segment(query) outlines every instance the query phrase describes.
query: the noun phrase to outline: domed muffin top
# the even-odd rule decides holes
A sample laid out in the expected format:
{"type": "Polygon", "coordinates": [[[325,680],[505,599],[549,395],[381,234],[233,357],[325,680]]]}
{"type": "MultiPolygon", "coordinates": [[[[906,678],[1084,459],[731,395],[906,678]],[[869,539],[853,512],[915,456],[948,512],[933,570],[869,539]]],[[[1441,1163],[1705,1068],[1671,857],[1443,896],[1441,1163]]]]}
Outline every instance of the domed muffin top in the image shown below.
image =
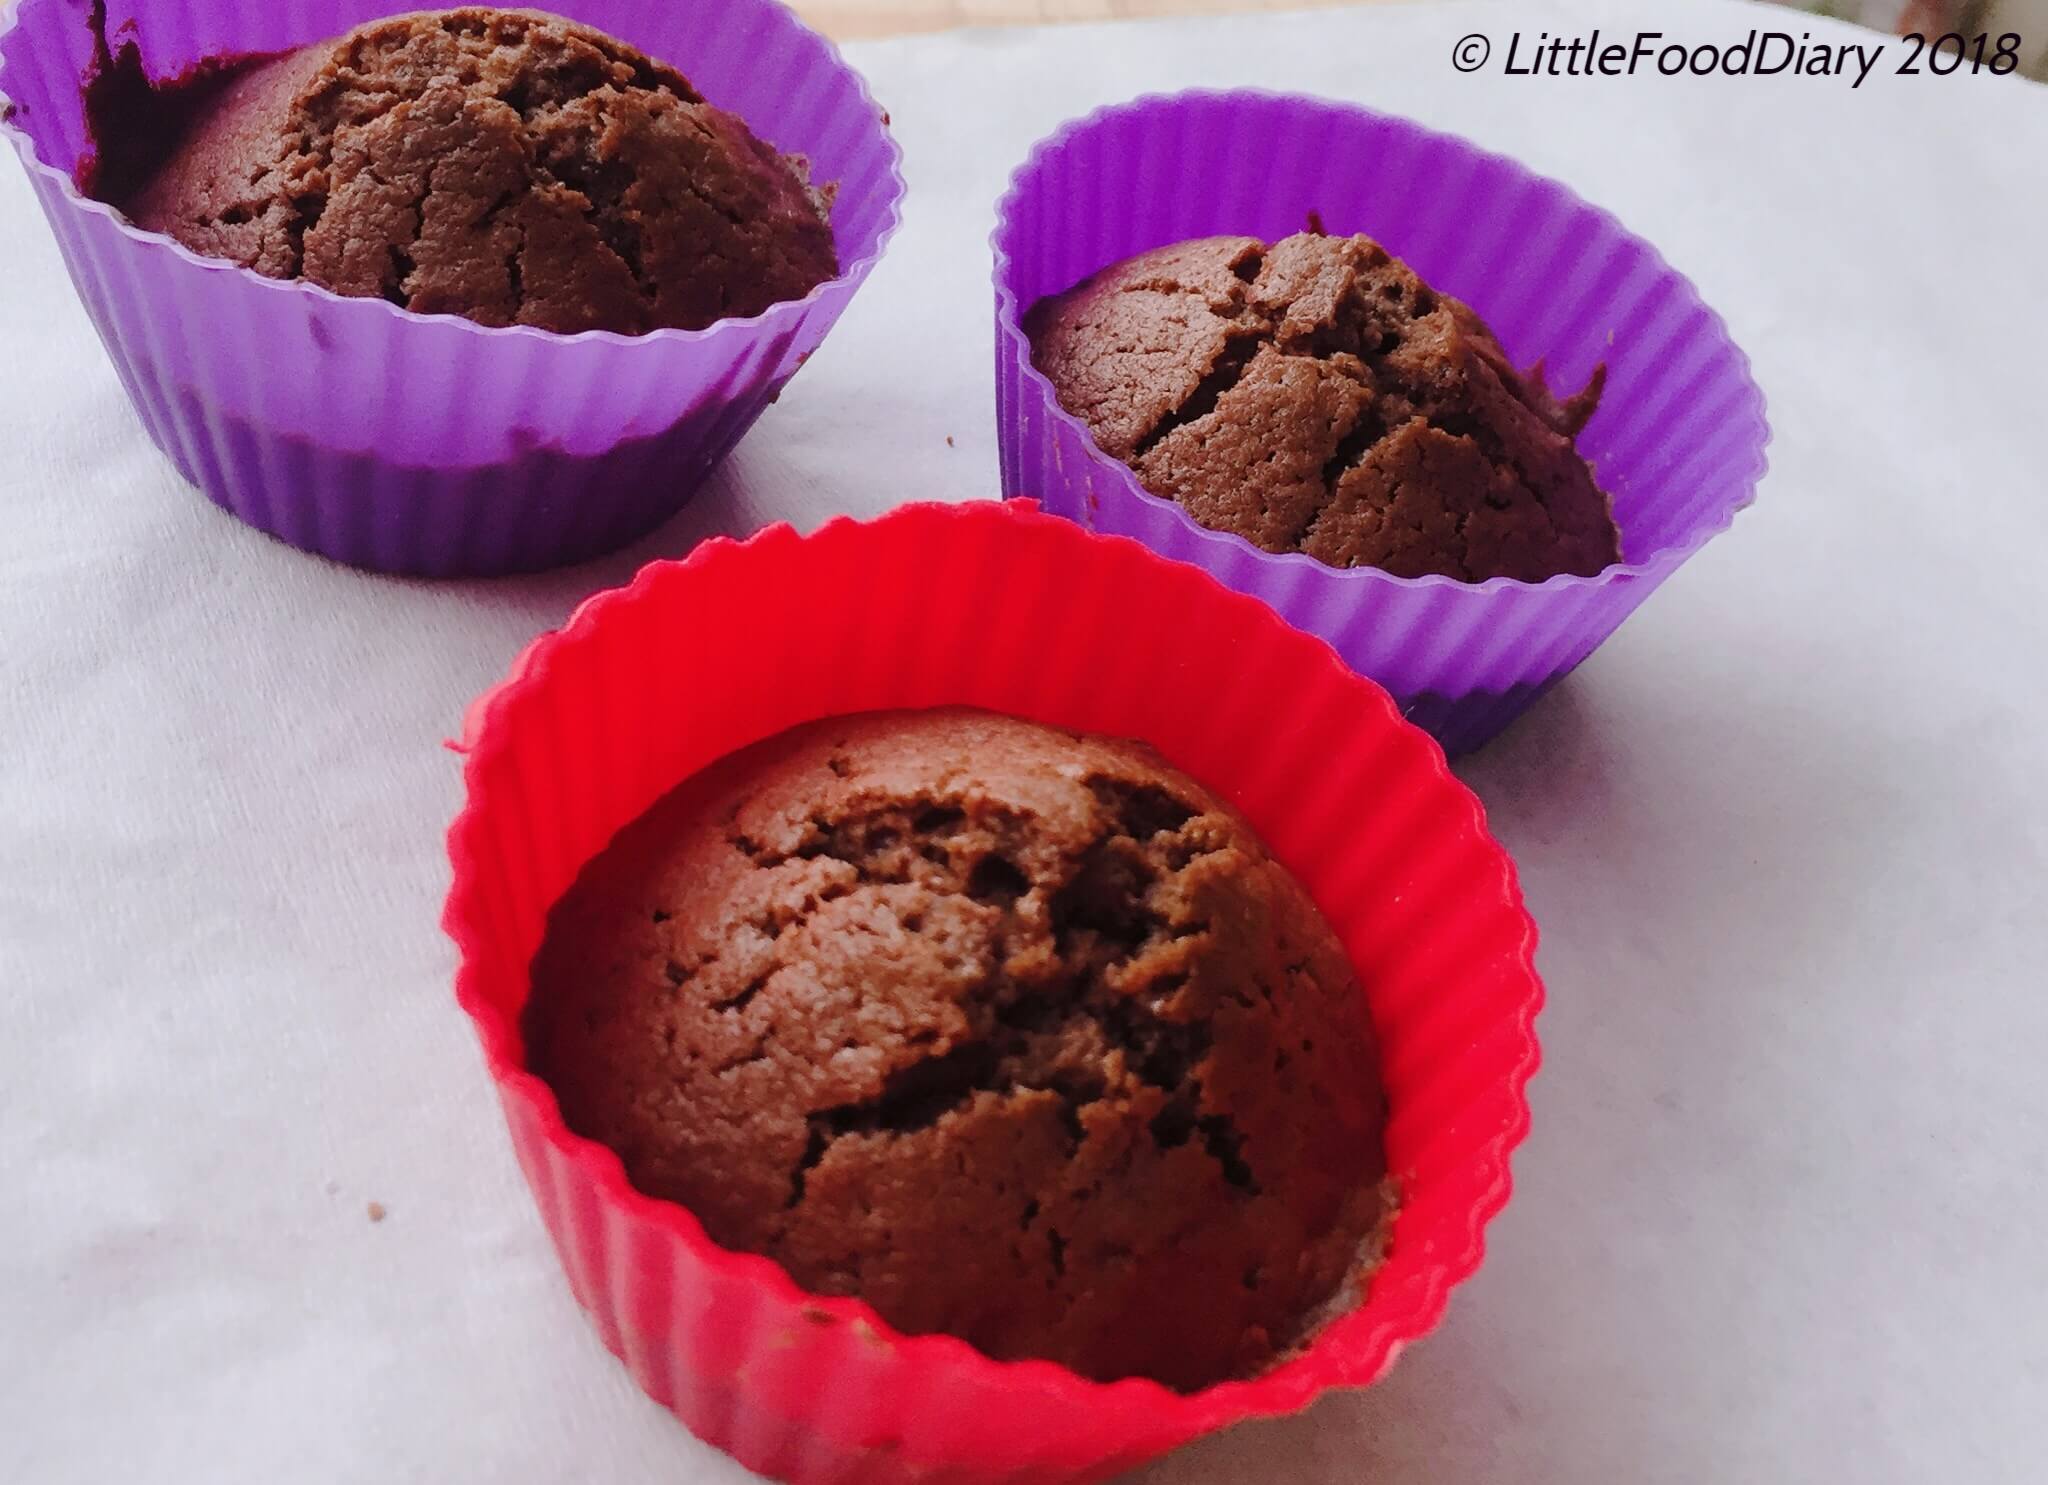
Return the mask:
{"type": "Polygon", "coordinates": [[[1537,582],[1559,573],[1594,574],[1620,557],[1608,503],[1572,440],[1596,407],[1601,379],[1562,403],[1549,394],[1540,372],[1518,373],[1489,329],[1463,303],[1434,291],[1371,239],[1303,232],[1268,246],[1248,237],[1213,237],[1162,247],[1114,265],[1034,307],[1025,321],[1037,366],[1107,454],[1129,465],[1151,492],[1179,502],[1200,524],[1239,535],[1268,552],[1302,552],[1336,567],[1373,566],[1400,576],[1439,574],[1475,582],[1502,576],[1537,582]]]}
{"type": "Polygon", "coordinates": [[[1141,747],[958,710],[854,717],[809,725],[728,759],[685,785],[616,837],[554,909],[525,1018],[529,1064],[554,1087],[571,1129],[613,1147],[640,1190],[687,1205],[720,1244],[773,1257],[813,1293],[861,1296],[904,1332],[952,1332],[999,1358],[1051,1358],[1099,1380],[1142,1374],[1185,1389],[1256,1371],[1306,1337],[1373,1264],[1387,1210],[1379,1073],[1365,1001],[1345,953],[1301,887],[1229,808],[1141,747]]]}
{"type": "Polygon", "coordinates": [[[536,12],[468,8],[392,17],[281,56],[215,64],[161,157],[142,170],[132,163],[164,121],[149,117],[152,94],[132,86],[107,91],[124,105],[94,117],[103,155],[128,162],[109,197],[140,226],[272,277],[304,279],[349,296],[382,297],[416,312],[458,314],[487,325],[525,324],[557,332],[698,328],[803,296],[839,270],[823,196],[810,187],[803,161],[779,156],[738,118],[707,103],[680,73],[591,28],[536,12]]]}

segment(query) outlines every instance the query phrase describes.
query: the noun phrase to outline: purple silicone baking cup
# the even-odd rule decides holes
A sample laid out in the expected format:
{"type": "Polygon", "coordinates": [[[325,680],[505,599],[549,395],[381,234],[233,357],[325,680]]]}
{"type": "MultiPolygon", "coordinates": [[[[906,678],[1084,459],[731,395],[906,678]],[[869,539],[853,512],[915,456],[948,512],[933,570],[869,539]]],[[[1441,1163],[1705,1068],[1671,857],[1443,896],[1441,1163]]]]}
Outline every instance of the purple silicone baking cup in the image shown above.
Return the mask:
{"type": "Polygon", "coordinates": [[[1453,755],[1480,746],[1589,655],[1666,577],[1753,501],[1768,438],[1762,395],[1722,322],[1654,249],[1562,185],[1459,139],[1356,106],[1242,90],[1149,97],[1096,111],[1041,142],[1013,178],[994,231],[998,413],[1003,489],[1098,531],[1134,537],[1272,605],[1289,623],[1325,638],[1349,665],[1383,684],[1453,755]],[[1301,554],[1274,555],[1194,522],[1179,505],[1146,492],[1126,466],[1104,455],[1034,367],[1020,318],[1035,301],[1143,249],[1205,235],[1240,234],[1271,240],[1302,230],[1314,210],[1332,233],[1365,232],[1486,318],[1517,365],[1545,362],[1551,386],[1574,390],[1604,361],[1610,372],[1600,408],[1578,441],[1613,503],[1625,560],[1595,576],[1476,583],[1330,567],[1301,554]]]}
{"type": "MultiPolygon", "coordinates": [[[[550,7],[675,64],[714,102],[739,114],[778,149],[807,156],[815,180],[837,184],[831,220],[844,272],[801,299],[696,331],[561,336],[527,327],[491,329],[448,315],[413,315],[381,300],[349,298],[201,258],[78,193],[72,175],[89,150],[81,86],[92,59],[87,0],[23,0],[0,38],[0,91],[12,104],[1,124],[23,159],[78,291],[148,432],[188,480],[237,517],[297,547],[365,568],[436,576],[492,574],[562,566],[622,546],[679,510],[825,336],[874,265],[900,217],[900,154],[861,78],[777,0],[547,0],[550,7]]],[[[321,39],[406,7],[388,0],[111,0],[110,31],[135,37],[151,76],[172,76],[207,56],[272,51],[321,39]]]]}

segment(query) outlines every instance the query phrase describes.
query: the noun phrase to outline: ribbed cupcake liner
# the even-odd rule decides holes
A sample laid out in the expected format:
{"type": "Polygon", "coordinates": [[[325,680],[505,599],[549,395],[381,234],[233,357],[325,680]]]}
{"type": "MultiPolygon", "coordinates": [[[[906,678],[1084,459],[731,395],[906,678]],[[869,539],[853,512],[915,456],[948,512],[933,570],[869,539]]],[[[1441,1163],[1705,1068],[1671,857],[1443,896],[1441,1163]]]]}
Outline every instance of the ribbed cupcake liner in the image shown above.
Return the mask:
{"type": "Polygon", "coordinates": [[[1383,684],[1453,754],[1488,741],[1549,685],[1583,661],[1663,580],[1752,501],[1765,464],[1763,399],[1722,322],[1654,249],[1563,186],[1461,140],[1358,107],[1261,92],[1189,92],[1106,108],[1066,126],[1036,147],[1001,200],[994,237],[998,406],[1003,488],[1093,529],[1135,537],[1165,555],[1196,564],[1330,642],[1349,665],[1383,684]],[[1625,560],[1596,576],[1470,584],[1443,577],[1400,578],[1372,569],[1336,570],[1301,554],[1273,555],[1197,523],[1176,504],[1146,492],[1127,467],[1103,454],[1035,368],[1020,320],[1033,304],[1108,265],[1155,246],[1205,235],[1244,234],[1271,240],[1302,230],[1314,211],[1332,233],[1367,232],[1435,287],[1473,305],[1520,366],[1544,361],[1552,387],[1575,389],[1603,362],[1610,372],[1599,411],[1578,441],[1613,503],[1625,560]]]}
{"type": "MultiPolygon", "coordinates": [[[[77,289],[147,430],[184,476],[241,519],[301,548],[364,567],[434,576],[534,570],[585,559],[630,541],[679,509],[825,336],[872,268],[898,221],[901,157],[861,79],[777,0],[701,0],[666,6],[631,0],[549,0],[549,6],[670,62],[779,149],[808,156],[815,181],[837,183],[832,222],[843,272],[802,299],[698,331],[561,336],[526,327],[489,329],[455,317],[412,315],[381,300],[348,298],[201,258],[77,192],[73,173],[91,151],[81,89],[93,58],[86,0],[24,0],[0,40],[0,90],[13,104],[3,128],[23,158],[77,289]]],[[[276,50],[334,35],[395,9],[389,0],[112,0],[110,32],[131,24],[151,76],[173,76],[207,56],[276,50]]]]}
{"type": "Polygon", "coordinates": [[[475,1023],[519,1157],[576,1295],[641,1386],[700,1435],[766,1475],[807,1485],[1100,1479],[1237,1420],[1296,1411],[1328,1388],[1369,1384],[1440,1317],[1449,1290],[1481,1262],[1483,1226],[1509,1196],[1509,1154],[1528,1129],[1525,1085],[1537,1065],[1534,935],[1508,859],[1434,744],[1319,642],[1197,570],[1011,502],[908,506],[868,524],[838,519],[806,538],[778,525],[741,544],[718,539],[588,602],[471,709],[464,733],[466,805],[449,832],[453,877],[444,923],[459,949],[458,998],[475,1023]],[[901,1337],[858,1300],[807,1297],[775,1263],[717,1248],[688,1211],[631,1190],[615,1155],[568,1132],[552,1092],[524,1066],[519,1016],[550,906],[613,834],[684,778],[737,748],[821,716],[944,704],[969,705],[1146,742],[1237,805],[1310,890],[1356,962],[1380,1037],[1391,1115],[1385,1139],[1402,1197],[1387,1256],[1359,1306],[1332,1323],[1298,1356],[1260,1376],[1181,1396],[1145,1379],[1100,1385],[1047,1362],[997,1363],[949,1336],[901,1337]]]}

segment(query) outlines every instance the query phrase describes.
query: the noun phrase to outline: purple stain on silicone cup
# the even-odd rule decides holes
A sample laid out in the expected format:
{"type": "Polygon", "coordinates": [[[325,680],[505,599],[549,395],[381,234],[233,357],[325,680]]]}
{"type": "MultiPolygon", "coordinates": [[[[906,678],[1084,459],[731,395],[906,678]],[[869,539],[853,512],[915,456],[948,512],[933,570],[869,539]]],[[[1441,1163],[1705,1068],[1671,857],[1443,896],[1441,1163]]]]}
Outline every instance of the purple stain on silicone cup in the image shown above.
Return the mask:
{"type": "MultiPolygon", "coordinates": [[[[24,162],[78,292],[146,429],[184,476],[240,518],[298,547],[362,567],[435,576],[535,570],[583,560],[631,541],[678,511],[835,323],[896,229],[903,190],[899,153],[860,77],[776,0],[710,0],[688,5],[648,5],[639,0],[552,0],[548,7],[676,64],[712,102],[736,112],[780,151],[807,156],[816,180],[836,184],[831,216],[842,272],[801,299],[698,331],[556,336],[528,328],[494,329],[270,279],[196,256],[165,237],[139,232],[72,182],[92,151],[82,85],[94,58],[93,33],[77,0],[22,0],[0,38],[0,88],[14,108],[1,125],[24,162]],[[312,345],[321,355],[279,355],[276,348],[312,345]]],[[[395,9],[387,0],[111,0],[109,33],[133,35],[150,78],[175,77],[211,57],[278,51],[341,33],[395,9]]]]}
{"type": "Polygon", "coordinates": [[[1323,100],[1255,92],[1193,93],[1145,98],[1074,121],[1034,148],[999,204],[995,246],[998,426],[1004,491],[1103,532],[1132,536],[1269,603],[1290,622],[1327,640],[1348,665],[1383,684],[1453,754],[1481,746],[1588,656],[1665,578],[1753,501],[1768,437],[1762,398],[1742,353],[1687,281],[1608,214],[1510,160],[1398,118],[1323,100]],[[1206,529],[1102,452],[1035,369],[1020,320],[1034,302],[1136,252],[1189,238],[1236,233],[1274,240],[1301,230],[1316,212],[1337,232],[1365,232],[1488,321],[1518,366],[1544,361],[1553,386],[1577,387],[1604,361],[1607,391],[1578,444],[1612,498],[1625,560],[1595,576],[1473,583],[1327,567],[1301,554],[1267,554],[1237,536],[1206,529]],[[1178,183],[1198,175],[1205,188],[1186,192],[1178,183]]]}

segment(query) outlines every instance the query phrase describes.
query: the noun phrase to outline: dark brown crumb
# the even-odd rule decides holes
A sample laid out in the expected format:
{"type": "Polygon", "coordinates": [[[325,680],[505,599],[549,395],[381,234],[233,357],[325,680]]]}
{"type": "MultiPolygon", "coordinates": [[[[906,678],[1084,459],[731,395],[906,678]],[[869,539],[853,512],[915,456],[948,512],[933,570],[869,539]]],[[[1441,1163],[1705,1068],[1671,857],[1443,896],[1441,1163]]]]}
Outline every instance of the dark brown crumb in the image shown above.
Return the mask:
{"type": "Polygon", "coordinates": [[[1438,574],[1475,582],[1502,576],[1537,582],[1558,573],[1594,574],[1619,559],[1619,540],[1605,499],[1572,441],[1596,407],[1605,374],[1562,402],[1549,392],[1540,367],[1521,374],[1468,307],[1434,291],[1367,237],[1331,238],[1309,231],[1268,246],[1250,238],[1205,239],[1162,248],[1116,265],[1035,307],[1025,321],[1036,361],[1069,411],[1086,423],[1104,452],[1128,464],[1150,491],[1181,503],[1196,520],[1273,552],[1301,552],[1336,567],[1371,566],[1402,576],[1438,574]]]}
{"type": "Polygon", "coordinates": [[[1383,1105],[1362,994],[1343,951],[1304,893],[1233,813],[1146,750],[966,711],[854,717],[800,729],[726,761],[658,804],[593,862],[552,914],[525,1020],[529,1064],[554,1087],[571,1128],[616,1149],[638,1188],[689,1206],[719,1243],[775,1257],[811,1293],[861,1296],[902,1331],[956,1333],[997,1357],[1046,1356],[1099,1379],[1140,1373],[1184,1389],[1260,1370],[1310,1332],[1345,1281],[1371,1265],[1384,1209],[1383,1105]]]}
{"type": "Polygon", "coordinates": [[[96,153],[81,182],[147,229],[271,277],[302,278],[344,295],[384,298],[414,312],[459,314],[488,325],[524,324],[560,332],[700,327],[800,297],[838,271],[825,191],[811,188],[803,159],[779,156],[734,116],[708,104],[682,75],[595,31],[555,16],[474,7],[376,20],[338,39],[277,56],[218,60],[167,84],[146,79],[133,42],[111,53],[101,7],[88,102],[96,153]]]}

